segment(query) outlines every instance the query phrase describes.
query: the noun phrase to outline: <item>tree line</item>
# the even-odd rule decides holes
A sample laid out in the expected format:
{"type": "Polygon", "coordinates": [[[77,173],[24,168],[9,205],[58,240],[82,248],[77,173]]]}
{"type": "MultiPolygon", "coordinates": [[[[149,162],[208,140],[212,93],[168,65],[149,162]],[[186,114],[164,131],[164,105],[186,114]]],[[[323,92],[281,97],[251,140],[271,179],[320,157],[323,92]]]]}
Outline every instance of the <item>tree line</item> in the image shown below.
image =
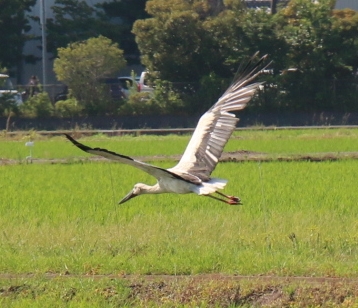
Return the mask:
{"type": "MultiPolygon", "coordinates": [[[[253,101],[249,110],[265,112],[318,112],[323,111],[358,112],[357,93],[358,46],[358,13],[352,9],[334,10],[335,0],[292,0],[282,7],[278,6],[276,15],[264,9],[248,9],[244,1],[236,0],[161,0],[135,1],[127,0],[107,2],[91,8],[84,1],[70,0],[56,0],[53,9],[55,18],[48,21],[48,48],[57,58],[58,63],[75,59],[78,63],[77,80],[85,75],[86,60],[90,56],[84,47],[95,38],[103,41],[98,45],[115,47],[118,61],[101,73],[100,78],[112,74],[126,63],[142,63],[150,73],[155,90],[153,96],[141,93],[135,93],[119,103],[108,102],[104,104],[98,94],[102,90],[95,84],[98,76],[91,76],[86,85],[81,84],[79,88],[88,87],[87,97],[72,84],[72,103],[64,109],[83,114],[164,114],[173,113],[190,114],[202,112],[212,105],[231,81],[239,64],[258,50],[262,54],[268,54],[273,62],[271,68],[259,78],[266,83],[253,101]],[[77,48],[82,48],[82,54],[72,55],[77,48]],[[78,108],[72,108],[74,103],[78,108]]],[[[13,66],[20,57],[6,56],[2,48],[0,59],[2,65],[13,66]]],[[[25,0],[10,0],[22,4],[24,12],[35,1],[25,0]]],[[[63,70],[58,75],[59,79],[70,85],[69,78],[63,70]]],[[[98,52],[109,53],[111,47],[98,52]]],[[[5,16],[1,9],[0,20],[5,16]]]]}

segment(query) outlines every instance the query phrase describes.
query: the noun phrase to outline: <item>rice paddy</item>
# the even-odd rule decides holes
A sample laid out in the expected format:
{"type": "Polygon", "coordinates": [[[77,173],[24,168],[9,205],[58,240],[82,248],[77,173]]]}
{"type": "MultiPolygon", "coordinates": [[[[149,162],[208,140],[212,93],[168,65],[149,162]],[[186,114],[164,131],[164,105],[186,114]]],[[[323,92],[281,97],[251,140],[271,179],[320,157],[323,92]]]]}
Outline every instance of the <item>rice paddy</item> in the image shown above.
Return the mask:
{"type": "MultiPolygon", "coordinates": [[[[26,139],[0,139],[0,158],[18,160],[18,164],[0,165],[0,228],[0,274],[23,274],[33,273],[40,275],[47,273],[68,274],[159,274],[184,275],[216,273],[246,275],[347,277],[356,278],[358,271],[358,196],[357,181],[358,161],[350,159],[321,162],[264,162],[220,163],[212,175],[230,180],[224,192],[239,196],[244,204],[240,206],[229,206],[204,197],[193,195],[165,195],[141,196],[121,205],[116,204],[138,181],[153,185],[156,180],[136,169],[116,163],[87,161],[73,162],[75,157],[89,157],[60,137],[43,139],[37,136],[33,152],[35,158],[63,158],[67,163],[55,164],[28,164],[23,161],[30,150],[24,146],[26,139]]],[[[358,150],[358,130],[351,129],[326,130],[278,131],[253,131],[237,132],[229,142],[225,151],[247,150],[278,154],[286,153],[352,152],[358,150]]],[[[95,136],[81,139],[82,143],[109,149],[131,156],[169,155],[182,153],[190,136],[161,136],[115,137],[95,136]]],[[[170,167],[176,162],[163,160],[154,163],[163,167],[170,167]]]]}

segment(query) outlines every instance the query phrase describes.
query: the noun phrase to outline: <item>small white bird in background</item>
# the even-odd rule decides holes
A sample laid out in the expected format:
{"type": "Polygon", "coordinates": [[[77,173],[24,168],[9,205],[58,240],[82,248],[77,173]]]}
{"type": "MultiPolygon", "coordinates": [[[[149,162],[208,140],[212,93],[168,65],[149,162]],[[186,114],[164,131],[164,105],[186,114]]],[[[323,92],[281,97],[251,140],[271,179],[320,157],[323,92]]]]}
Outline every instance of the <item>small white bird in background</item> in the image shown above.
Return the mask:
{"type": "Polygon", "coordinates": [[[176,166],[172,168],[166,169],[138,161],[130,157],[103,149],[99,148],[91,148],[76,141],[69,135],[65,134],[68,139],[76,146],[87,153],[102,156],[108,159],[115,160],[135,167],[153,176],[157,179],[157,183],[152,186],[140,183],[136,184],[132,190],[118,203],[121,204],[137,196],[144,194],[151,194],[172,193],[183,194],[192,193],[213,198],[231,205],[241,204],[241,200],[237,197],[225,195],[217,190],[224,188],[227,182],[225,179],[211,178],[210,175],[215,168],[226,144],[231,135],[234,130],[239,119],[229,111],[235,111],[243,109],[251,99],[262,82],[251,83],[270,63],[265,66],[263,64],[268,56],[264,56],[255,63],[256,53],[248,62],[245,66],[241,65],[231,85],[213,106],[205,113],[201,117],[190,141],[182,157],[176,166]],[[217,193],[221,198],[211,194],[217,193]]]}

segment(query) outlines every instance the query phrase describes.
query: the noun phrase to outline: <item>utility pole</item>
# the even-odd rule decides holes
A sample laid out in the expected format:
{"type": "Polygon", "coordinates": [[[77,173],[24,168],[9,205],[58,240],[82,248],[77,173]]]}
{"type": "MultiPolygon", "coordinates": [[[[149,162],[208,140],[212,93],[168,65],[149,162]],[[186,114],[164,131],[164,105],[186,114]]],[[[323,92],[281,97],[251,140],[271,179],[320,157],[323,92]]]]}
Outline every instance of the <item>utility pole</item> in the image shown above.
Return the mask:
{"type": "Polygon", "coordinates": [[[40,19],[42,38],[42,80],[43,90],[45,93],[46,89],[47,82],[46,69],[46,59],[47,51],[46,44],[47,46],[46,39],[46,15],[45,4],[45,0],[40,0],[40,19]]]}

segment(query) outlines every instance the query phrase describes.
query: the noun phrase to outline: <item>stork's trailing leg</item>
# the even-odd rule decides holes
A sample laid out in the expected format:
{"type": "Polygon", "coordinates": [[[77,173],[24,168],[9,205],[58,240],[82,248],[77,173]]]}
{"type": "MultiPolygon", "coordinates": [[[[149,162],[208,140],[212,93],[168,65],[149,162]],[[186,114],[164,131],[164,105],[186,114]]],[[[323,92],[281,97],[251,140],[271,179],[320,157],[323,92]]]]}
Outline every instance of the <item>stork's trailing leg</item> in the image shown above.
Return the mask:
{"type": "Polygon", "coordinates": [[[242,204],[240,198],[233,196],[229,196],[217,191],[216,193],[229,200],[222,199],[212,195],[205,195],[219,201],[221,201],[228,204],[233,205],[240,205],[242,204]]]}
{"type": "Polygon", "coordinates": [[[216,193],[228,199],[239,203],[241,202],[240,198],[239,198],[235,196],[229,196],[222,193],[218,191],[216,191],[216,193]]]}

